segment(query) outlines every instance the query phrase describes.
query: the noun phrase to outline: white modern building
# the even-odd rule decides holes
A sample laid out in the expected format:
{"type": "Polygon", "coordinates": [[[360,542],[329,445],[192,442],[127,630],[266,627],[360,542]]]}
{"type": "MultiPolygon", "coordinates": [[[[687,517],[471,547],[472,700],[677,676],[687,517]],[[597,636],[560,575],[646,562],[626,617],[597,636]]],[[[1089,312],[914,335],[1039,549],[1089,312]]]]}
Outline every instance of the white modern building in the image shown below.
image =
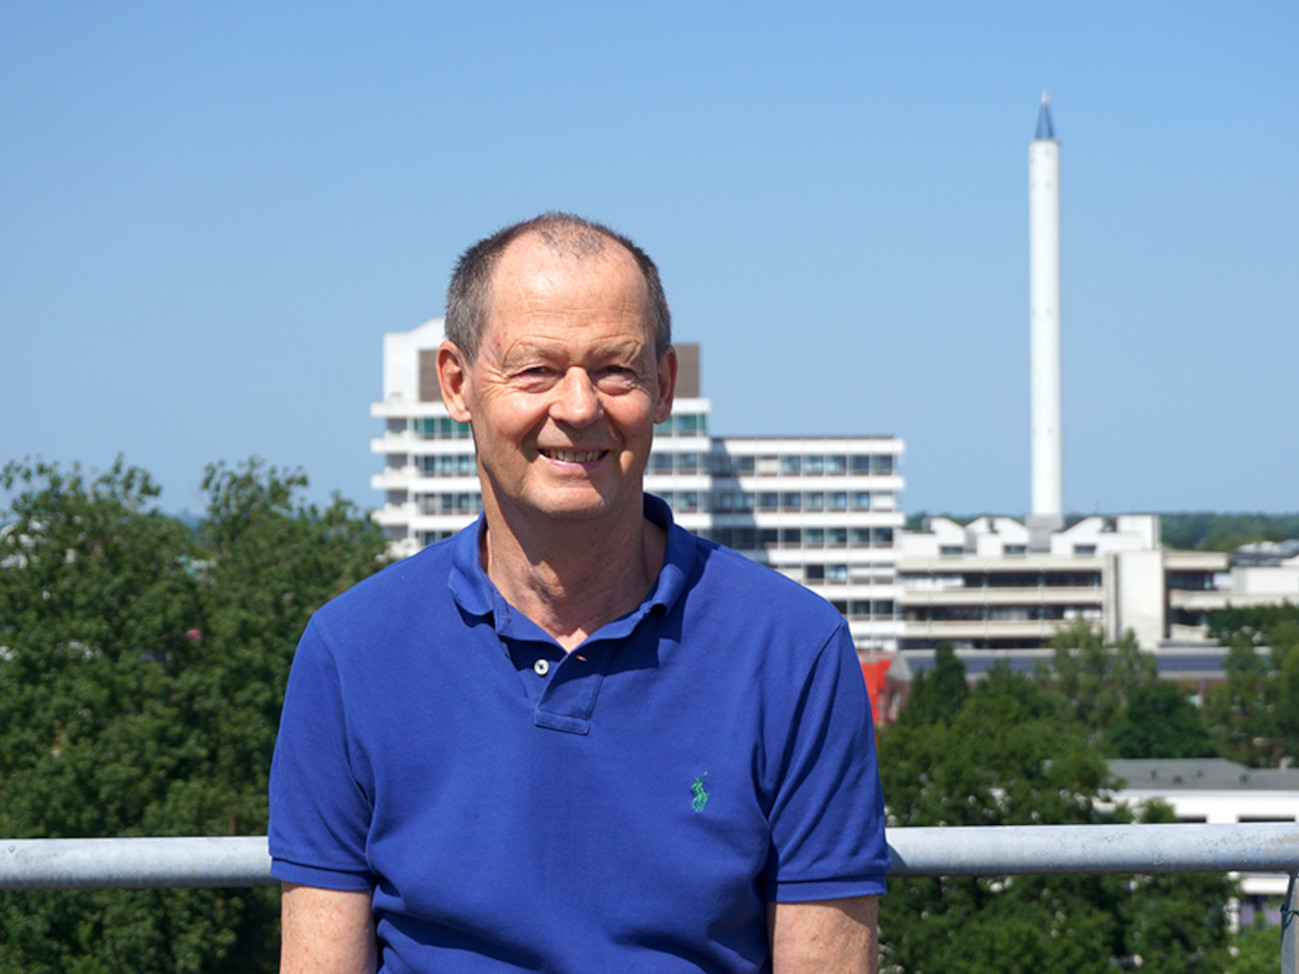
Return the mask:
{"type": "MultiPolygon", "coordinates": [[[[904,443],[893,436],[798,437],[714,437],[709,430],[710,403],[701,393],[698,344],[678,344],[679,373],[673,415],[657,428],[645,488],[669,503],[678,522],[689,530],[723,544],[794,579],[831,601],[845,616],[862,657],[895,651],[902,627],[897,618],[896,540],[905,521],[896,501],[905,483],[898,469],[904,443]]],[[[372,477],[372,486],[384,493],[384,505],[374,513],[397,554],[408,555],[467,526],[482,509],[470,428],[451,420],[440,398],[434,356],[443,336],[441,318],[407,331],[384,336],[383,400],[372,404],[371,415],[384,421],[384,433],[371,442],[372,452],[384,457],[384,470],[372,477]]]]}

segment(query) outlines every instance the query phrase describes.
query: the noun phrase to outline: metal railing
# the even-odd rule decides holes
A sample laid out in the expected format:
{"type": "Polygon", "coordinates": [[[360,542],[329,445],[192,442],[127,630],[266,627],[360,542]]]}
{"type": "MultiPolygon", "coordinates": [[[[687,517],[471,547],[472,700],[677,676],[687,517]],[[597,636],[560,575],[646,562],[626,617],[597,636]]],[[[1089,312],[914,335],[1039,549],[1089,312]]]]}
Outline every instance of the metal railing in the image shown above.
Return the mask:
{"type": "MultiPolygon", "coordinates": [[[[893,877],[1119,873],[1268,872],[1289,874],[1290,882],[1283,909],[1282,972],[1298,974],[1293,906],[1299,862],[1299,825],[1263,823],[1223,825],[1198,824],[952,827],[891,829],[888,833],[893,877]]],[[[233,837],[62,839],[0,839],[0,889],[113,889],[274,886],[265,836],[233,837]]]]}

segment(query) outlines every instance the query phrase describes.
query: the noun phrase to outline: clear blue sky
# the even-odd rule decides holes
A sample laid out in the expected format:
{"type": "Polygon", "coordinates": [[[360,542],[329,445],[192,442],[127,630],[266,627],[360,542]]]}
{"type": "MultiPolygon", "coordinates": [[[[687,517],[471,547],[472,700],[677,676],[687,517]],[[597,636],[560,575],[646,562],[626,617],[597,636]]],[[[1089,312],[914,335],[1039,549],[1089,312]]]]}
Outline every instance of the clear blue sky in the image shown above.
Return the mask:
{"type": "Polygon", "coordinates": [[[6,3],[0,6],[0,460],[31,455],[104,467],[120,452],[161,481],[168,510],[197,509],[204,463],[257,456],[308,472],[316,500],[334,491],[373,506],[370,402],[381,394],[381,336],[441,314],[445,278],[460,250],[498,225],[554,207],[594,216],[636,237],[661,263],[679,340],[700,341],[715,434],[897,434],[907,440],[905,510],[1024,513],[1028,503],[1027,151],[1042,89],[1049,90],[1063,154],[1065,503],[1072,510],[1299,510],[1299,3],[1121,3],[616,4],[534,3],[6,3]]]}

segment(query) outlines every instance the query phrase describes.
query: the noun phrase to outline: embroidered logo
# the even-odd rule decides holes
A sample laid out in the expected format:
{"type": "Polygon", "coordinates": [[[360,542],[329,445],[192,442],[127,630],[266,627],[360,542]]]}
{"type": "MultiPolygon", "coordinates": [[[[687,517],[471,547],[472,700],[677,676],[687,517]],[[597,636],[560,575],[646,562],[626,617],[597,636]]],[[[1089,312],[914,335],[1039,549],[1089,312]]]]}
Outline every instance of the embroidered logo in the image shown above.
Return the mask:
{"type": "Polygon", "coordinates": [[[709,798],[709,794],[704,788],[702,779],[707,776],[707,771],[703,775],[696,777],[691,787],[694,796],[691,803],[692,807],[695,812],[703,812],[709,798]]]}

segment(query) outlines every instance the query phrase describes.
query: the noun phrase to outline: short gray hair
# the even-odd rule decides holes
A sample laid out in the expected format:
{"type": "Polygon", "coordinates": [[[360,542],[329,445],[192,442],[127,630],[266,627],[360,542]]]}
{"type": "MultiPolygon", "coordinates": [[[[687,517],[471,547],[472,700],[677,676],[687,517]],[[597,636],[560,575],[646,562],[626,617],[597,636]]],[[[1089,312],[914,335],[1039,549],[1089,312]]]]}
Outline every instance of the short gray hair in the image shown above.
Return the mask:
{"type": "Polygon", "coordinates": [[[462,350],[472,362],[476,357],[487,319],[491,278],[500,257],[512,242],[530,233],[538,235],[554,252],[568,256],[591,257],[601,254],[609,240],[625,248],[636,261],[646,284],[656,358],[661,358],[671,345],[671,326],[670,313],[657,267],[651,258],[633,241],[603,225],[569,213],[551,211],[504,228],[468,248],[458,260],[447,291],[445,322],[446,337],[462,350]]]}

